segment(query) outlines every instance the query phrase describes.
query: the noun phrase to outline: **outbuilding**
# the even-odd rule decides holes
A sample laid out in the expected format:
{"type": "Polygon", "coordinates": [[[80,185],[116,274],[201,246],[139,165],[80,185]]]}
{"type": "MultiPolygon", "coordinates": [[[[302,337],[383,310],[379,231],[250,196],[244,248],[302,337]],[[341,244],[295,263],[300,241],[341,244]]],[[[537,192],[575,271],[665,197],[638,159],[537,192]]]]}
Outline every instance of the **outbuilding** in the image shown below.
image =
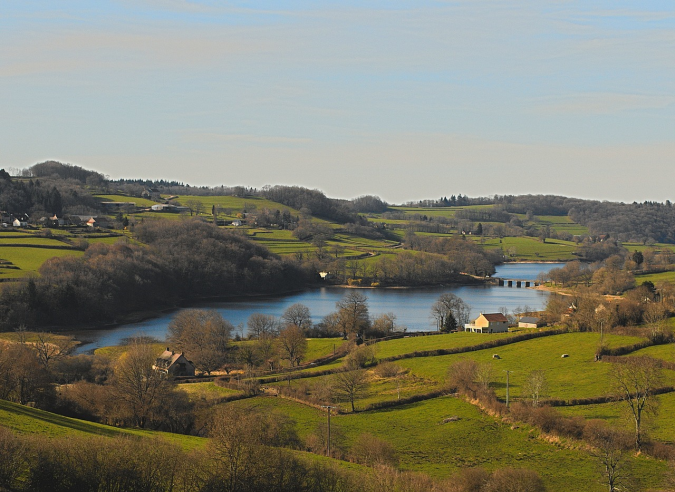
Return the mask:
{"type": "Polygon", "coordinates": [[[529,317],[525,316],[525,317],[520,318],[518,325],[519,328],[537,328],[542,326],[541,319],[536,317],[529,317]]]}

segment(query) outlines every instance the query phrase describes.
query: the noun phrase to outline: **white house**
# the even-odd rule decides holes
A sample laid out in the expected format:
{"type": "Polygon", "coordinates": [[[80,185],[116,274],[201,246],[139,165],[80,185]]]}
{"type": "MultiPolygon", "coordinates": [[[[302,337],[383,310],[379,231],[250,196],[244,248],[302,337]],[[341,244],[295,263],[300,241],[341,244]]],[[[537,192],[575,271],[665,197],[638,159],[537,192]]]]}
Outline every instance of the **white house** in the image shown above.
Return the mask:
{"type": "Polygon", "coordinates": [[[465,324],[465,331],[470,331],[476,333],[491,333],[508,332],[508,320],[503,313],[493,313],[485,314],[481,313],[471,324],[465,324]]]}
{"type": "Polygon", "coordinates": [[[518,325],[521,328],[536,328],[540,326],[541,326],[541,319],[536,317],[529,317],[525,316],[525,317],[520,318],[518,325]]]}

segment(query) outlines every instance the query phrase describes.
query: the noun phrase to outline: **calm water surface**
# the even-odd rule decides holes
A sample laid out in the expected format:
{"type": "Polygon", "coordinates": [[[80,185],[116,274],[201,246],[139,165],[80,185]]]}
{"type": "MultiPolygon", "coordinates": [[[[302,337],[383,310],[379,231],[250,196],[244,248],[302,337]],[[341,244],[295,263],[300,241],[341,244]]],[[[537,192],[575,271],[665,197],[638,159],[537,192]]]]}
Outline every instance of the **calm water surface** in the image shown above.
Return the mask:
{"type": "MultiPolygon", "coordinates": [[[[451,292],[460,297],[471,306],[472,316],[476,316],[481,312],[495,312],[505,306],[509,311],[527,306],[537,310],[544,308],[549,293],[532,289],[491,286],[451,286],[420,289],[364,289],[360,291],[367,296],[371,316],[392,312],[396,315],[398,324],[407,327],[409,331],[423,331],[435,329],[435,325],[430,316],[430,308],[442,293],[451,292]]],[[[249,316],[254,313],[262,313],[279,317],[285,309],[296,303],[302,303],[310,309],[314,323],[318,323],[322,318],[335,310],[335,304],[344,296],[346,289],[339,287],[325,287],[288,296],[250,299],[238,301],[203,303],[196,304],[191,307],[214,309],[234,325],[244,327],[249,316]]],[[[142,335],[164,340],[169,323],[180,310],[146,321],[122,325],[114,328],[73,333],[81,340],[89,342],[78,348],[80,353],[104,346],[117,345],[125,338],[142,335]]],[[[500,265],[495,276],[523,280],[535,280],[540,273],[563,265],[533,263],[500,265]]]]}

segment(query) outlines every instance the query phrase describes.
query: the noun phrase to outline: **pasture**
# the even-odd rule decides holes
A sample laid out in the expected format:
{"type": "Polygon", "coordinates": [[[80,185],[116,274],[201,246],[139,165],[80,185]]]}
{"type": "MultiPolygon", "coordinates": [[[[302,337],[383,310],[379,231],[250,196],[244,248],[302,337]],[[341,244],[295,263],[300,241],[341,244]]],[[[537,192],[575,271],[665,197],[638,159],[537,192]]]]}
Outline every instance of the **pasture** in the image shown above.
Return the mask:
{"type": "MultiPolygon", "coordinates": [[[[537,433],[528,427],[512,428],[510,424],[496,420],[463,400],[449,396],[388,409],[334,416],[331,420],[334,447],[347,452],[360,434],[369,433],[391,443],[399,453],[401,469],[424,472],[436,478],[448,477],[463,467],[481,466],[491,470],[504,467],[529,468],[538,472],[552,491],[577,490],[600,491],[605,489],[598,483],[599,474],[597,461],[589,453],[562,445],[553,444],[536,438],[537,433]],[[457,417],[456,421],[444,423],[448,417],[457,417]]],[[[256,398],[226,404],[244,408],[256,408],[265,412],[278,412],[295,420],[300,438],[319,433],[325,424],[325,413],[298,403],[278,398],[256,398]]],[[[650,486],[657,485],[666,467],[664,463],[637,457],[634,462],[645,485],[650,486]]]]}
{"type": "MultiPolygon", "coordinates": [[[[445,381],[448,368],[455,361],[469,358],[487,365],[491,368],[495,381],[494,388],[499,398],[506,398],[506,370],[510,371],[510,393],[513,400],[524,397],[522,389],[527,376],[534,370],[544,370],[548,383],[548,390],[545,397],[564,399],[593,397],[610,393],[609,378],[612,365],[595,362],[594,357],[599,341],[598,335],[591,333],[569,333],[525,341],[497,348],[459,354],[398,360],[398,365],[417,376],[441,383],[445,381]],[[498,354],[501,359],[493,359],[493,354],[498,354]],[[562,358],[561,354],[569,354],[568,358],[562,358]]],[[[605,340],[611,346],[630,345],[642,339],[636,337],[617,336],[606,336],[605,340]]]]}
{"type": "Polygon", "coordinates": [[[0,247],[0,262],[9,262],[13,266],[19,269],[1,268],[5,265],[0,264],[0,278],[21,278],[31,274],[36,274],[43,263],[48,260],[55,257],[70,256],[80,256],[84,253],[79,250],[72,250],[50,249],[26,246],[0,247]]]}
{"type": "Polygon", "coordinates": [[[150,207],[158,203],[158,202],[146,198],[115,194],[109,194],[105,195],[92,195],[101,202],[134,202],[137,207],[150,207]]]}
{"type": "Polygon", "coordinates": [[[161,438],[179,445],[187,450],[204,446],[206,442],[205,438],[140,429],[124,429],[68,417],[2,400],[0,400],[0,421],[2,425],[20,434],[37,434],[52,437],[85,436],[94,436],[115,437],[123,435],[140,437],[161,438]]]}

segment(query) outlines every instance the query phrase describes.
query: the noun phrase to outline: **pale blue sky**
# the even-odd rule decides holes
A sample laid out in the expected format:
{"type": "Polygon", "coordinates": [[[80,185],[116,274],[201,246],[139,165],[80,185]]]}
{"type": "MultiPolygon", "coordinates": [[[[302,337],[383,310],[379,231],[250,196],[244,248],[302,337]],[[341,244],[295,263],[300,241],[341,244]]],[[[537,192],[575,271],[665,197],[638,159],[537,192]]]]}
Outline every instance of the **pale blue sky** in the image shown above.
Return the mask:
{"type": "Polygon", "coordinates": [[[232,185],[298,184],[322,190],[334,198],[376,193],[392,203],[455,194],[480,195],[542,193],[622,201],[675,199],[675,2],[669,1],[368,1],[312,2],[299,1],[237,2],[168,0],[75,1],[2,0],[0,12],[0,167],[25,167],[47,159],[58,159],[118,177],[177,179],[191,184],[232,185]]]}

